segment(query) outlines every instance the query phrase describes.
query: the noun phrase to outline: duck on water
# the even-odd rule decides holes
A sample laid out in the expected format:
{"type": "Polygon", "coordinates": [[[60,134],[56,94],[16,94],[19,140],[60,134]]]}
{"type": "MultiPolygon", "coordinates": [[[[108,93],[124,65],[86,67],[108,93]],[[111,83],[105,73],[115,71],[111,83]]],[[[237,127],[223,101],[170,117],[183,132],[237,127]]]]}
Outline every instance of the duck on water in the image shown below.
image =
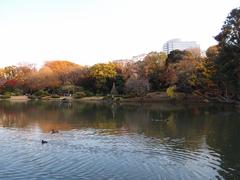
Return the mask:
{"type": "Polygon", "coordinates": [[[43,144],[49,143],[48,142],[44,140],[41,141],[42,143],[43,144]]]}

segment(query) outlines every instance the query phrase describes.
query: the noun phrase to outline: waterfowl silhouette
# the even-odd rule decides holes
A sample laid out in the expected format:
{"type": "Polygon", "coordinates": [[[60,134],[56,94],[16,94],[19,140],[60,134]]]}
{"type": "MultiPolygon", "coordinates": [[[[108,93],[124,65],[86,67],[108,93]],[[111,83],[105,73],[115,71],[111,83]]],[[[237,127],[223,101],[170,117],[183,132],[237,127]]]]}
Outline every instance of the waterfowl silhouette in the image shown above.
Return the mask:
{"type": "Polygon", "coordinates": [[[49,143],[47,141],[43,140],[42,139],[42,144],[44,144],[49,143]]]}

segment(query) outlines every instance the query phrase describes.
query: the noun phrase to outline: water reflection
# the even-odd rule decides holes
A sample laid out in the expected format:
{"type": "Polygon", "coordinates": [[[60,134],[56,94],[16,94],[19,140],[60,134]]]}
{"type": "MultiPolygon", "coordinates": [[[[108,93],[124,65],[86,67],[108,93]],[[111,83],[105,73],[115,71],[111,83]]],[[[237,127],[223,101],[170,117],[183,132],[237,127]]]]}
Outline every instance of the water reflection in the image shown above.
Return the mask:
{"type": "MultiPolygon", "coordinates": [[[[26,130],[37,129],[43,133],[47,133],[54,129],[66,132],[74,130],[74,134],[79,130],[81,138],[88,138],[80,133],[92,132],[88,130],[94,130],[94,136],[89,136],[87,143],[91,142],[95,136],[102,136],[107,139],[105,144],[105,139],[95,142],[94,148],[98,144],[103,149],[109,146],[110,149],[118,147],[117,143],[122,144],[119,147],[122,151],[130,151],[147,155],[156,153],[158,158],[166,157],[167,159],[159,161],[151,160],[147,167],[156,171],[154,176],[148,179],[154,179],[156,176],[157,169],[165,168],[160,164],[166,161],[171,165],[169,168],[160,170],[162,177],[167,178],[179,177],[179,170],[183,178],[190,177],[200,179],[204,177],[233,179],[240,178],[240,119],[239,114],[233,108],[228,106],[204,105],[156,104],[134,105],[129,104],[125,105],[110,105],[94,103],[85,103],[75,102],[71,104],[60,104],[57,102],[43,102],[37,101],[21,103],[6,102],[0,102],[0,125],[4,128],[13,128],[26,130]],[[122,137],[128,137],[127,140],[122,137]],[[152,165],[157,167],[148,167],[152,165]],[[190,174],[191,170],[194,174],[190,174]]],[[[137,180],[141,176],[132,178],[137,180]]],[[[147,156],[144,161],[148,161],[147,156]]],[[[73,144],[77,144],[74,140],[73,144]]],[[[133,174],[128,174],[129,177],[133,174]]]]}

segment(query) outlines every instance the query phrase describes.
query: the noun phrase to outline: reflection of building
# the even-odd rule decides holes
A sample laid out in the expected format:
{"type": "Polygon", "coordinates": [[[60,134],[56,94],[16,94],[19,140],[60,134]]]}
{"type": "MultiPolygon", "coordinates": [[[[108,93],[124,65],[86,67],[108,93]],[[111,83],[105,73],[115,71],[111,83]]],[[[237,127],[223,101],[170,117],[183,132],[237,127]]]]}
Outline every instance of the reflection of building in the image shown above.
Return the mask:
{"type": "Polygon", "coordinates": [[[177,49],[179,50],[183,50],[195,48],[199,48],[199,45],[194,41],[182,41],[179,39],[174,39],[167,41],[163,46],[163,51],[167,53],[168,54],[172,51],[177,49]]]}

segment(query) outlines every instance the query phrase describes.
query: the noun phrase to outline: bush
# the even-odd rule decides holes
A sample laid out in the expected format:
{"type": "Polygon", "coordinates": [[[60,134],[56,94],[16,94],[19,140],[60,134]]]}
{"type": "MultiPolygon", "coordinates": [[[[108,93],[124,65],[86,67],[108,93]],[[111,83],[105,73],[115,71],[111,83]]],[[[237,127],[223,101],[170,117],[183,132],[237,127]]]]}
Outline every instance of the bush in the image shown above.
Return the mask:
{"type": "Polygon", "coordinates": [[[93,92],[89,91],[85,91],[87,90],[83,91],[85,92],[86,96],[94,96],[95,94],[93,92]]]}
{"type": "Polygon", "coordinates": [[[11,98],[11,95],[7,94],[3,94],[5,95],[0,96],[0,99],[7,99],[11,98]]]}
{"type": "Polygon", "coordinates": [[[28,95],[28,99],[34,100],[37,99],[37,96],[33,95],[28,95]]]}
{"type": "Polygon", "coordinates": [[[7,95],[11,96],[13,94],[11,92],[5,91],[4,90],[3,95],[7,95]]]}
{"type": "Polygon", "coordinates": [[[23,95],[23,91],[20,89],[15,89],[12,94],[12,95],[16,96],[20,96],[23,95]]]}
{"type": "Polygon", "coordinates": [[[48,93],[48,92],[41,90],[38,91],[33,94],[38,97],[42,97],[50,95],[48,93]]]}
{"type": "Polygon", "coordinates": [[[75,92],[81,92],[85,90],[83,88],[79,86],[75,86],[75,90],[74,88],[75,92]]]}
{"type": "Polygon", "coordinates": [[[60,96],[56,94],[51,95],[51,98],[60,98],[60,96]]]}
{"type": "Polygon", "coordinates": [[[86,96],[86,93],[82,92],[76,92],[73,97],[76,99],[78,99],[82,98],[86,96]]]}
{"type": "Polygon", "coordinates": [[[167,95],[171,98],[174,98],[175,96],[176,86],[172,86],[168,87],[166,91],[167,95]]]}

